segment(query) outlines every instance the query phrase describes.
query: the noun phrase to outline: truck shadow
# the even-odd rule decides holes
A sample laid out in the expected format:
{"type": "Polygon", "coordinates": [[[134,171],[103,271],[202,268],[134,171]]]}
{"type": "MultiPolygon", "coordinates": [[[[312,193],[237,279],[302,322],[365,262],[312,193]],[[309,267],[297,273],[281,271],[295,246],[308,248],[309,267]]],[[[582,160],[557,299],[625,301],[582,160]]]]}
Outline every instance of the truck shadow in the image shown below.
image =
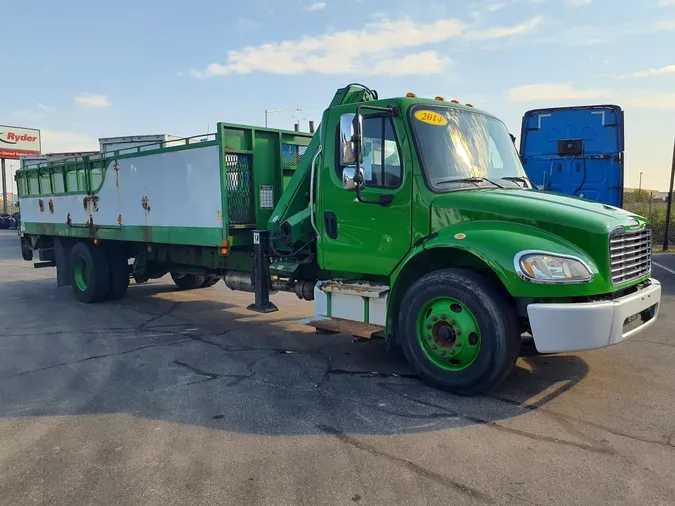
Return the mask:
{"type": "Polygon", "coordinates": [[[123,413],[152,420],[160,420],[242,433],[273,435],[306,435],[326,433],[399,434],[441,430],[479,424],[489,424],[537,409],[579,384],[589,372],[586,362],[577,356],[522,356],[513,374],[493,392],[473,397],[456,396],[425,386],[399,354],[386,353],[383,342],[356,343],[345,335],[319,336],[299,322],[311,311],[311,305],[297,302],[293,296],[274,296],[281,308],[287,302],[290,310],[261,316],[244,310],[251,296],[218,291],[218,287],[192,292],[179,292],[166,281],[131,287],[124,302],[82,306],[73,299],[68,289],[57,289],[51,280],[0,282],[0,296],[19,292],[23,294],[0,307],[0,321],[5,322],[0,343],[4,352],[0,355],[0,415],[4,417],[27,416],[69,416],[123,413]]]}

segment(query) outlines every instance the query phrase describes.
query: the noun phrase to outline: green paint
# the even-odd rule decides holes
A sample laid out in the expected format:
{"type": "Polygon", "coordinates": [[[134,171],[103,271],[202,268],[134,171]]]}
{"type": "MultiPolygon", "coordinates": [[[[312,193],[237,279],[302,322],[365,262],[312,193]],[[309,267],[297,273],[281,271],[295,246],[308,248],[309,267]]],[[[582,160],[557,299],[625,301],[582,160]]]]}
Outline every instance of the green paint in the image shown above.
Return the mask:
{"type": "Polygon", "coordinates": [[[363,314],[364,319],[363,321],[368,324],[370,320],[369,315],[369,306],[370,298],[366,297],[362,297],[364,305],[364,316],[363,314]]]}
{"type": "Polygon", "coordinates": [[[223,237],[222,229],[217,228],[185,227],[170,227],[116,226],[94,227],[93,231],[89,226],[83,225],[77,226],[73,225],[48,223],[33,223],[27,222],[25,226],[25,233],[27,234],[82,238],[94,238],[135,242],[200,246],[220,247],[223,237]]]}
{"type": "Polygon", "coordinates": [[[87,264],[82,256],[77,257],[73,264],[74,280],[77,288],[82,292],[86,291],[88,284],[87,264]]]}
{"type": "Polygon", "coordinates": [[[325,292],[327,297],[327,316],[330,317],[332,316],[332,292],[325,292]]]}
{"type": "Polygon", "coordinates": [[[424,305],[418,314],[416,325],[419,345],[430,360],[437,366],[448,371],[461,371],[470,366],[476,359],[479,353],[481,345],[481,338],[480,329],[474,315],[462,302],[452,298],[444,297],[431,300],[424,305]]]}

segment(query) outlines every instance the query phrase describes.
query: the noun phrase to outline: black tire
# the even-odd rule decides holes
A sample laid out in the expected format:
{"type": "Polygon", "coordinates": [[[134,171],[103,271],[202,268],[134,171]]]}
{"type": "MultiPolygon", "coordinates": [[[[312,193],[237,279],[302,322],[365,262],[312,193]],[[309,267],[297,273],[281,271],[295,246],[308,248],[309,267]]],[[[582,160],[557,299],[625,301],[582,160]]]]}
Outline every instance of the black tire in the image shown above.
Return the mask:
{"type": "Polygon", "coordinates": [[[181,290],[190,290],[199,288],[203,285],[205,281],[205,277],[204,275],[188,273],[171,273],[172,278],[177,287],[181,290]]]}
{"type": "Polygon", "coordinates": [[[461,269],[447,269],[429,273],[414,283],[408,290],[402,302],[399,324],[399,340],[406,358],[423,380],[435,387],[461,395],[472,395],[489,390],[503,381],[513,369],[520,350],[520,332],[514,306],[503,294],[503,290],[477,273],[461,269]],[[429,356],[418,338],[418,315],[429,302],[439,298],[451,298],[458,301],[471,311],[480,330],[480,347],[473,362],[462,370],[447,370],[436,364],[429,356]]]}
{"type": "Polygon", "coordinates": [[[201,288],[207,288],[215,285],[220,279],[220,277],[216,275],[207,275],[204,282],[201,286],[201,288]]]}
{"type": "Polygon", "coordinates": [[[119,300],[123,298],[129,286],[129,270],[128,259],[123,248],[116,245],[109,245],[106,250],[110,267],[110,291],[108,295],[108,300],[119,300]]]}
{"type": "Polygon", "coordinates": [[[110,291],[110,271],[108,259],[103,249],[90,243],[78,242],[73,246],[70,259],[71,263],[71,286],[76,297],[80,302],[89,303],[94,303],[104,301],[110,291]]]}

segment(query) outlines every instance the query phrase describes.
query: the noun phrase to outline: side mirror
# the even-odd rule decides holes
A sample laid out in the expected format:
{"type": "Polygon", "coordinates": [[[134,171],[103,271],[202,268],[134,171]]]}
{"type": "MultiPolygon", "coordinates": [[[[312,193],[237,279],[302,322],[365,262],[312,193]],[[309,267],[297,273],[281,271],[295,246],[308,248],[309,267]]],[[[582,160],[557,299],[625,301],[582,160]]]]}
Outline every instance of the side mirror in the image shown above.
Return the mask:
{"type": "MultiPolygon", "coordinates": [[[[356,161],[357,143],[361,143],[363,130],[360,116],[351,113],[341,115],[340,122],[340,161],[342,165],[355,165],[356,161]],[[356,136],[356,130],[357,120],[360,127],[359,129],[360,135],[358,139],[356,136]]],[[[361,149],[359,164],[363,162],[363,154],[361,149]]]]}
{"type": "Polygon", "coordinates": [[[344,190],[353,191],[357,189],[357,186],[363,187],[365,179],[365,173],[364,169],[360,167],[359,170],[361,177],[359,182],[355,181],[356,167],[345,167],[342,174],[343,186],[344,190]]]}

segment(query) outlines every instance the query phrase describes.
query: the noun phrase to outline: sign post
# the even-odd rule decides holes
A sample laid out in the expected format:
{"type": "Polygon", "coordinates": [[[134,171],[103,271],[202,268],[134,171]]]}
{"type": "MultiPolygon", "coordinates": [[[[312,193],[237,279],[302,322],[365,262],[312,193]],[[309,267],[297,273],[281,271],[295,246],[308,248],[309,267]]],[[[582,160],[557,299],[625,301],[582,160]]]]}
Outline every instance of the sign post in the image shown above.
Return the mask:
{"type": "Polygon", "coordinates": [[[3,199],[3,213],[7,213],[7,201],[6,178],[6,171],[5,158],[1,158],[0,161],[1,165],[2,179],[3,193],[2,191],[3,199]]]}
{"type": "Polygon", "coordinates": [[[41,155],[41,141],[40,130],[22,127],[0,125],[0,156],[2,185],[3,189],[2,193],[3,199],[3,212],[7,214],[7,196],[6,159],[18,159],[22,156],[37,155],[41,155]]]}

